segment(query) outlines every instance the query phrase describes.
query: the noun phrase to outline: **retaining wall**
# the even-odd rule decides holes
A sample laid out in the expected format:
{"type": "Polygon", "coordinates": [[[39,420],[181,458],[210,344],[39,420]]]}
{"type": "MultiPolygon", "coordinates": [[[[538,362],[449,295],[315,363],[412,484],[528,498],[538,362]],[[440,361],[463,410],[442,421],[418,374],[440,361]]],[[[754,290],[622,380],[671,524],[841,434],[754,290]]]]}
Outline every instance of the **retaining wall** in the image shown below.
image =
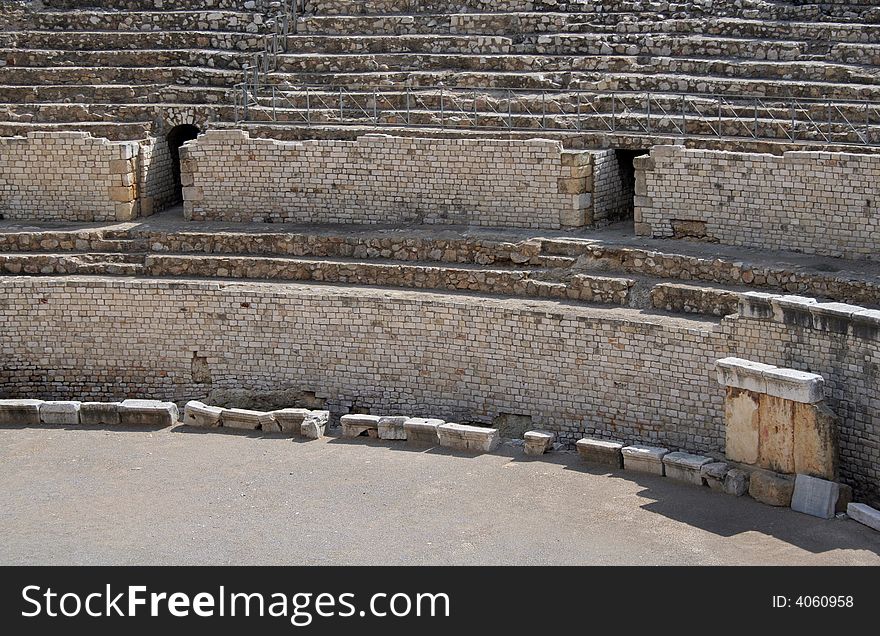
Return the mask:
{"type": "Polygon", "coordinates": [[[655,146],[649,156],[635,158],[636,182],[635,217],[637,233],[657,237],[687,237],[727,244],[810,253],[854,259],[878,259],[880,254],[880,156],[817,152],[787,152],[782,156],[687,149],[682,146],[655,146]]]}

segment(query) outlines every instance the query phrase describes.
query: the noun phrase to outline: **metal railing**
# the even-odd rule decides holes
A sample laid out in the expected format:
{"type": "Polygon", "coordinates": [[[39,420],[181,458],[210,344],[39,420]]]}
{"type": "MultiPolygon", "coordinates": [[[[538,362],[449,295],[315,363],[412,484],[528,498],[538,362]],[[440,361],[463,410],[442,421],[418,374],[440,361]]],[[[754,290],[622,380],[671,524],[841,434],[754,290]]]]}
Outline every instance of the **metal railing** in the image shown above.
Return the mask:
{"type": "Polygon", "coordinates": [[[237,122],[267,122],[295,126],[319,125],[525,131],[622,134],[683,137],[709,137],[869,146],[880,146],[880,103],[867,101],[639,91],[549,90],[433,87],[379,87],[358,89],[328,86],[276,84],[263,82],[257,73],[235,90],[237,122]]]}

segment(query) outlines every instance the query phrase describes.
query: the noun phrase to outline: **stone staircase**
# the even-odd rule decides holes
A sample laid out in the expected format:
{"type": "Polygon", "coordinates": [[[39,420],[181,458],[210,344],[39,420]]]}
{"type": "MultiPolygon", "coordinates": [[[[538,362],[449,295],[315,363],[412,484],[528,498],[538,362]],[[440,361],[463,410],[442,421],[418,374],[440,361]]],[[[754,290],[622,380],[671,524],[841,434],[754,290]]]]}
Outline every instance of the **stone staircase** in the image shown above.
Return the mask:
{"type": "MultiPolygon", "coordinates": [[[[794,117],[798,126],[829,119],[829,139],[805,136],[808,141],[850,143],[853,123],[865,120],[865,102],[880,102],[880,10],[868,2],[768,2],[764,0],[720,0],[696,3],[601,0],[586,2],[502,2],[409,0],[392,2],[300,1],[288,35],[279,34],[280,50],[262,88],[251,93],[247,124],[257,134],[283,138],[352,137],[371,129],[392,127],[395,134],[459,134],[469,126],[462,115],[473,108],[484,112],[478,129],[467,134],[499,135],[510,127],[594,145],[614,133],[616,145],[642,148],[681,133],[677,115],[688,110],[688,135],[735,134],[746,122],[763,136],[775,134],[780,123],[794,117]],[[832,110],[826,104],[806,102],[790,113],[789,98],[842,100],[832,110]],[[712,94],[746,97],[715,113],[712,94]],[[358,103],[338,105],[338,89],[365,93],[358,103]],[[601,132],[612,112],[623,130],[601,132]],[[450,94],[458,88],[454,108],[462,112],[450,116],[450,94]],[[630,140],[625,133],[643,129],[649,129],[630,140]],[[570,129],[576,112],[579,130],[570,129]]],[[[0,15],[0,134],[64,125],[66,129],[97,130],[121,139],[183,109],[207,125],[232,125],[239,113],[233,106],[244,71],[277,29],[278,4],[259,0],[151,0],[118,2],[49,0],[39,8],[31,2],[5,3],[0,15]]]]}
{"type": "Polygon", "coordinates": [[[174,278],[231,279],[347,285],[458,292],[475,295],[563,301],[719,317],[735,312],[740,292],[751,290],[795,293],[868,306],[880,305],[880,278],[868,263],[863,271],[835,271],[831,265],[795,265],[769,254],[751,261],[738,254],[709,256],[672,244],[661,251],[633,245],[624,240],[531,234],[501,230],[441,229],[419,226],[380,229],[349,226],[286,227],[272,231],[224,225],[192,231],[187,225],[155,223],[58,229],[9,226],[0,229],[0,275],[100,275],[174,278]]]}

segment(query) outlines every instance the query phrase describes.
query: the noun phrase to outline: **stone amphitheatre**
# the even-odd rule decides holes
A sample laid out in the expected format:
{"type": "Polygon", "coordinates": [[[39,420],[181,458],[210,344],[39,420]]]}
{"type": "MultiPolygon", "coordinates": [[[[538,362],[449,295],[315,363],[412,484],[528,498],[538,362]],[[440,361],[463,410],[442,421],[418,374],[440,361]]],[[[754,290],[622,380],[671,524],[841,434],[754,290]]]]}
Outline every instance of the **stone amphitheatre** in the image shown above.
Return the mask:
{"type": "Polygon", "coordinates": [[[524,440],[521,452],[580,451],[580,462],[645,471],[825,517],[842,512],[878,529],[880,523],[880,397],[880,9],[873,0],[579,0],[292,0],[8,0],[0,4],[0,417],[2,425],[194,426],[259,430],[264,434],[371,436],[391,444],[430,443],[467,452],[493,452],[500,440],[524,440]]]}

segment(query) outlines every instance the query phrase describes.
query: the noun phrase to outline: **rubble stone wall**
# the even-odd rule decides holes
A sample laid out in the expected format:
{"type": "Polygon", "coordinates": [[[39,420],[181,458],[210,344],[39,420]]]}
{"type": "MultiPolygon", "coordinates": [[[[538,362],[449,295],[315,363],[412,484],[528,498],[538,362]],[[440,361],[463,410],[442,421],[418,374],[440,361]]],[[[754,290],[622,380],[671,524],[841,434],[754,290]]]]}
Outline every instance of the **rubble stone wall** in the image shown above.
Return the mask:
{"type": "Polygon", "coordinates": [[[734,245],[794,251],[855,259],[877,259],[880,254],[880,156],[817,152],[787,152],[783,156],[686,149],[681,146],[655,146],[650,155],[636,159],[636,185],[635,216],[637,233],[657,237],[688,237],[734,245]]]}

